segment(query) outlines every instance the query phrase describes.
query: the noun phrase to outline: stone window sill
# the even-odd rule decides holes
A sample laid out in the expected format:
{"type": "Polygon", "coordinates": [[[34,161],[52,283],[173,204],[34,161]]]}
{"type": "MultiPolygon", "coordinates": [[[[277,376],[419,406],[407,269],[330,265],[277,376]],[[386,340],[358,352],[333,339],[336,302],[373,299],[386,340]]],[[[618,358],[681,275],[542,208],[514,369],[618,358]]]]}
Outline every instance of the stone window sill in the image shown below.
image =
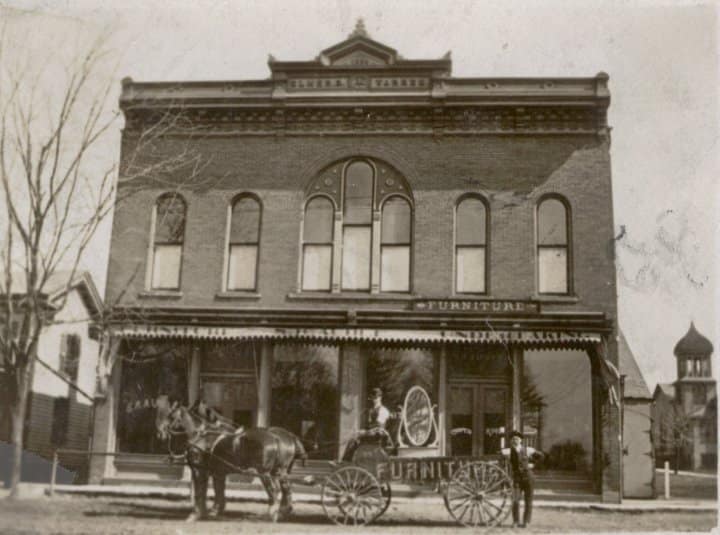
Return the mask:
{"type": "Polygon", "coordinates": [[[416,300],[422,297],[412,294],[394,294],[346,293],[303,292],[301,293],[291,293],[287,294],[287,300],[306,301],[338,301],[361,302],[406,302],[416,300]]]}
{"type": "Polygon", "coordinates": [[[258,300],[262,297],[260,293],[249,291],[223,291],[215,294],[215,299],[220,300],[258,300]]]}
{"type": "Polygon", "coordinates": [[[181,291],[163,290],[152,290],[148,291],[139,292],[138,297],[142,299],[180,299],[183,297],[183,293],[181,291]]]}
{"type": "Polygon", "coordinates": [[[577,295],[563,295],[541,294],[536,294],[531,297],[532,300],[538,301],[543,303],[547,303],[570,304],[578,303],[580,299],[577,295]]]}

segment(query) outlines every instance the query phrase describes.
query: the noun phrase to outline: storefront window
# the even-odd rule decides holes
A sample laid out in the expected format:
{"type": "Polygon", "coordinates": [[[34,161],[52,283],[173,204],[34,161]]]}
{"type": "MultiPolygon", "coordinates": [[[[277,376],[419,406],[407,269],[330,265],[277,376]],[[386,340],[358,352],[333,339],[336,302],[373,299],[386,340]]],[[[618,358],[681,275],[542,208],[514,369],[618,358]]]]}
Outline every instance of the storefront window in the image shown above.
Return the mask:
{"type": "Polygon", "coordinates": [[[574,350],[526,350],[524,354],[525,366],[522,397],[524,433],[527,440],[535,439],[535,446],[545,453],[539,468],[551,470],[573,471],[589,473],[592,466],[592,382],[590,360],[585,352],[574,350]]]}
{"type": "Polygon", "coordinates": [[[367,359],[366,376],[367,396],[373,388],[380,388],[383,393],[383,404],[392,412],[396,412],[403,405],[406,394],[414,386],[420,386],[429,394],[432,404],[437,405],[437,386],[436,360],[431,349],[375,349],[370,352],[367,359]]]}
{"type": "Polygon", "coordinates": [[[337,451],[339,410],[339,351],[337,347],[320,346],[276,345],[274,351],[272,381],[271,424],[290,430],[301,438],[310,458],[319,459],[334,459],[337,451]]]}
{"type": "Polygon", "coordinates": [[[201,396],[204,402],[221,416],[236,427],[250,427],[255,425],[258,400],[258,390],[260,355],[260,343],[252,342],[213,342],[200,345],[201,371],[201,396]]]}
{"type": "Polygon", "coordinates": [[[187,405],[187,372],[190,347],[178,342],[156,343],[152,342],[128,342],[121,348],[123,359],[122,365],[120,398],[118,410],[118,451],[129,453],[167,453],[167,445],[157,439],[155,425],[155,414],[158,397],[163,395],[187,405]]]}

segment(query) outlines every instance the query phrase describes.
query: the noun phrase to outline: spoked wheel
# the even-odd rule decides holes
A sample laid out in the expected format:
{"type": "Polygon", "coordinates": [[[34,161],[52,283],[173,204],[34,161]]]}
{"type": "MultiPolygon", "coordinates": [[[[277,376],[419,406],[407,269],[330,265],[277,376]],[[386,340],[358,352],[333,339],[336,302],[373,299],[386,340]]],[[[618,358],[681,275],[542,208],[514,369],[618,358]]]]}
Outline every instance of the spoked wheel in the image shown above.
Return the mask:
{"type": "Polygon", "coordinates": [[[387,509],[390,499],[390,494],[385,491],[375,476],[365,469],[355,466],[346,466],[338,469],[328,476],[323,484],[321,497],[322,505],[326,515],[337,524],[361,526],[369,524],[378,517],[387,509]]]}
{"type": "Polygon", "coordinates": [[[473,462],[461,467],[454,473],[445,490],[444,499],[446,507],[453,518],[460,524],[471,527],[484,526],[495,526],[501,524],[510,512],[512,501],[512,483],[506,472],[497,465],[481,462],[473,462]]]}
{"type": "Polygon", "coordinates": [[[378,514],[375,519],[379,518],[388,508],[390,504],[392,495],[390,483],[386,482],[381,484],[381,490],[384,502],[383,506],[378,514]]]}

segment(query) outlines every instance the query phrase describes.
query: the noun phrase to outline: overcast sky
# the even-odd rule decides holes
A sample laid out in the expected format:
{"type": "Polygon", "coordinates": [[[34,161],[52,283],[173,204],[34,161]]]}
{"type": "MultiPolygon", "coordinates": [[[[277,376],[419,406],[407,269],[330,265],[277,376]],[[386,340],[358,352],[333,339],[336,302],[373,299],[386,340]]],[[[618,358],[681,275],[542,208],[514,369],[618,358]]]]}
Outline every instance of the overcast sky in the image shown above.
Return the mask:
{"type": "MultiPolygon", "coordinates": [[[[453,76],[592,76],[601,70],[610,74],[613,192],[617,235],[620,323],[650,386],[675,380],[674,344],[688,329],[691,319],[717,348],[720,331],[716,304],[720,299],[717,283],[720,193],[718,143],[718,5],[710,2],[569,1],[331,1],[196,1],[184,0],[104,2],[97,0],[69,1],[11,0],[0,4],[35,12],[21,17],[25,25],[32,16],[28,45],[48,31],[79,23],[90,29],[110,25],[114,31],[113,43],[119,60],[116,86],[124,75],[139,80],[266,79],[268,53],[281,60],[312,60],[319,51],[344,39],[361,16],[371,37],[394,48],[406,58],[437,58],[452,50],[453,76]]],[[[95,252],[86,263],[103,289],[110,227],[106,224],[95,252]]],[[[119,127],[106,140],[111,154],[117,154],[119,127]]]]}

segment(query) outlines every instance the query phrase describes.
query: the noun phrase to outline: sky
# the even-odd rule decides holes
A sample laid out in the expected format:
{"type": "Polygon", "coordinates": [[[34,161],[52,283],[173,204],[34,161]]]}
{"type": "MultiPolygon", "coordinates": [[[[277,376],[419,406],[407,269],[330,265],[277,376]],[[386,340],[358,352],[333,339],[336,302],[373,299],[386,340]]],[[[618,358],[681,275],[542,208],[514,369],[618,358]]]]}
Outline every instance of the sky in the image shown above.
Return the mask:
{"type": "MultiPolygon", "coordinates": [[[[54,32],[63,34],[63,48],[97,30],[110,27],[115,100],[124,75],[140,81],[235,79],[260,79],[268,77],[268,53],[282,60],[306,60],[347,37],[361,16],[371,37],[398,50],[405,58],[438,58],[451,50],[454,77],[529,76],[592,76],[601,71],[609,73],[612,101],[609,110],[615,224],[617,240],[619,321],[651,390],[657,382],[672,382],[675,378],[674,344],[687,332],[691,321],[717,346],[720,339],[718,270],[720,193],[718,26],[719,4],[713,2],[586,0],[416,1],[280,0],[184,0],[105,2],[98,0],[0,0],[11,22],[31,27],[25,43],[37,57],[49,54],[47,49],[34,41],[54,32]]],[[[99,231],[93,254],[84,260],[102,291],[106,272],[110,226],[108,221],[99,231]]],[[[118,154],[121,123],[103,141],[104,155],[118,154]]],[[[713,370],[719,369],[716,351],[713,370]]]]}

